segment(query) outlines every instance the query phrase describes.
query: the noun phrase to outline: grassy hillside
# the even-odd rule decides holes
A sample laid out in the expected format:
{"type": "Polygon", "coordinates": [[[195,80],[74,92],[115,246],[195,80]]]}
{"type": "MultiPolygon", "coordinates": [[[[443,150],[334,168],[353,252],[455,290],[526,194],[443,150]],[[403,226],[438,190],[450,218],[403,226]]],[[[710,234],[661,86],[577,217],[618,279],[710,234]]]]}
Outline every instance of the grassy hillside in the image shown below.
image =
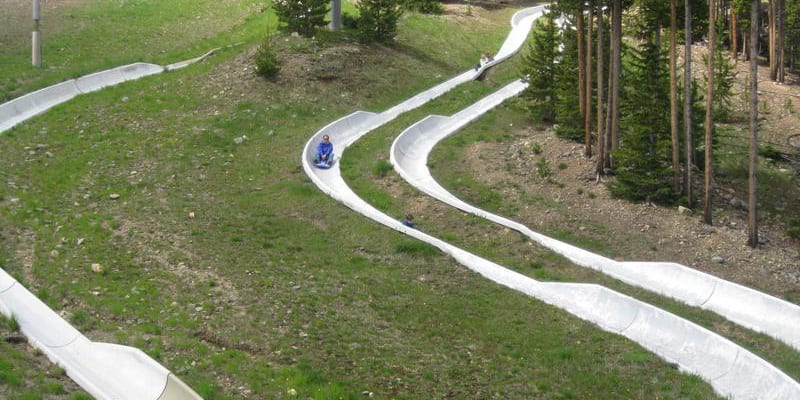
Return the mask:
{"type": "MultiPolygon", "coordinates": [[[[178,72],[154,76],[77,98],[0,136],[0,265],[92,339],[138,346],[181,377],[207,399],[270,398],[360,398],[371,393],[376,398],[715,398],[708,384],[681,372],[634,344],[523,295],[487,282],[429,247],[366,220],[318,191],[300,169],[300,150],[309,136],[325,124],[357,109],[379,111],[471,66],[483,51],[496,49],[507,31],[512,9],[450,13],[436,18],[411,14],[403,17],[396,47],[363,47],[348,34],[322,33],[312,40],[280,35],[277,41],[284,69],[277,81],[265,81],[252,74],[252,48],[266,29],[268,18],[257,2],[198,2],[206,6],[181,8],[158,1],[122,2],[76,2],[61,9],[65,18],[91,14],[90,6],[107,7],[108,26],[97,33],[65,29],[50,40],[51,46],[86,45],[80,57],[47,62],[64,66],[36,72],[27,68],[25,44],[1,47],[0,56],[16,69],[2,68],[4,98],[87,71],[136,60],[170,63],[222,44],[244,41],[199,64],[178,72]],[[109,40],[108,54],[99,55],[92,47],[118,27],[119,40],[109,40]],[[207,22],[195,28],[182,23],[188,17],[207,22]],[[116,11],[116,7],[141,7],[142,13],[116,11]],[[92,272],[93,263],[101,264],[103,272],[92,272]]],[[[399,216],[409,207],[369,176],[377,159],[385,157],[392,132],[430,112],[451,113],[517,75],[513,64],[496,70],[488,83],[471,83],[371,135],[348,151],[342,166],[351,183],[372,202],[399,216]]],[[[545,252],[495,236],[488,224],[453,213],[455,224],[439,235],[460,245],[484,251],[498,261],[514,265],[514,252],[525,253],[531,269],[542,263],[564,264],[545,252]]],[[[22,376],[25,387],[42,388],[30,398],[50,396],[37,377],[22,376]]],[[[33,360],[4,356],[0,360],[17,370],[33,360]]],[[[19,394],[9,379],[1,378],[0,387],[19,394]]]]}
{"type": "Polygon", "coordinates": [[[267,26],[266,2],[255,0],[200,1],[190,0],[155,1],[151,0],[79,0],[42,2],[41,30],[43,37],[43,65],[41,71],[31,67],[31,2],[27,0],[9,0],[0,3],[0,12],[3,28],[0,32],[0,101],[4,101],[41,87],[92,72],[138,61],[166,64],[198,56],[213,48],[233,44],[251,42],[263,35],[267,26]]]}

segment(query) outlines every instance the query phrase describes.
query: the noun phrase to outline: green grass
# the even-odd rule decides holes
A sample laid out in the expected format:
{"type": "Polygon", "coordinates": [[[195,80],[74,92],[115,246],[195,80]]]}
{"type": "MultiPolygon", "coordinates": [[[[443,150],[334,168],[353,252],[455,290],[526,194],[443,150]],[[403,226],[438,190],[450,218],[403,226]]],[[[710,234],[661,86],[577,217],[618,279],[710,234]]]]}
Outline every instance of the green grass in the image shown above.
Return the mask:
{"type": "MultiPolygon", "coordinates": [[[[0,152],[4,166],[0,175],[0,252],[7,270],[94,339],[136,346],[162,363],[207,399],[260,398],[361,398],[362,391],[374,392],[376,398],[416,399],[421,398],[715,398],[709,385],[652,356],[637,345],[526,296],[484,280],[432,248],[367,220],[318,191],[299,167],[299,154],[308,137],[322,126],[357,109],[379,111],[470,67],[484,50],[496,49],[506,32],[512,9],[499,9],[473,21],[410,14],[402,18],[398,46],[363,49],[347,60],[353,69],[332,83],[315,79],[313,73],[285,73],[274,82],[250,78],[234,60],[258,41],[267,24],[266,15],[246,12],[247,2],[210,2],[191,10],[217,16],[231,6],[234,11],[208,30],[184,29],[173,39],[160,34],[158,47],[145,31],[155,25],[171,31],[186,16],[176,4],[129,0],[124,3],[143,9],[125,21],[118,2],[95,2],[99,9],[75,8],[74,15],[103,15],[98,32],[114,32],[129,44],[111,43],[106,58],[89,49],[99,43],[98,33],[63,31],[50,40],[50,46],[87,46],[74,57],[45,61],[68,67],[32,73],[2,68],[3,79],[20,76],[1,93],[8,97],[73,75],[139,59],[164,62],[185,58],[218,44],[246,41],[244,46],[223,50],[205,62],[178,72],[150,77],[77,98],[0,136],[0,152]],[[91,263],[103,264],[105,273],[91,272],[91,263]],[[247,134],[248,140],[236,146],[232,139],[247,134]]],[[[394,173],[375,178],[371,170],[401,128],[429,113],[451,114],[517,75],[514,63],[494,70],[487,83],[471,83],[373,133],[347,151],[341,165],[348,181],[365,197],[399,219],[412,204],[383,190],[381,184],[397,184],[394,173]]],[[[527,245],[516,233],[498,233],[492,224],[448,210],[446,220],[419,214],[420,229],[431,230],[505,263],[554,275],[564,260],[527,245]]],[[[280,51],[307,62],[326,49],[354,46],[350,31],[309,40],[279,36],[280,51]]],[[[22,387],[43,391],[57,388],[26,374],[31,357],[4,357],[0,357],[22,387]]],[[[2,49],[3,60],[25,63],[24,44],[2,49]]]]}

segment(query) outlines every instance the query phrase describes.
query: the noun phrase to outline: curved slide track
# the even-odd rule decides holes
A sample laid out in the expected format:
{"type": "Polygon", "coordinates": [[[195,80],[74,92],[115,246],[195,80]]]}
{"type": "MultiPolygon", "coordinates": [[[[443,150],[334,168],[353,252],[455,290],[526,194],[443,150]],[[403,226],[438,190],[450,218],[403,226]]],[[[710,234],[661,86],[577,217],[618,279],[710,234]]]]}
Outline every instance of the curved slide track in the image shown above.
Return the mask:
{"type": "MultiPolygon", "coordinates": [[[[371,206],[352,191],[341,176],[338,161],[328,170],[313,168],[315,145],[323,135],[329,135],[337,145],[337,158],[341,158],[341,151],[372,130],[390,121],[401,113],[417,107],[462,83],[477,78],[482,70],[468,71],[417,95],[381,113],[358,111],[333,122],[322,128],[311,137],[304,148],[301,160],[304,169],[310,178],[323,192],[357,212],[386,226],[435,246],[468,268],[491,280],[563,309],[608,331],[625,336],[667,360],[678,364],[681,369],[698,375],[710,383],[719,393],[737,399],[800,399],[800,385],[775,367],[741,347],[714,333],[665,311],[598,285],[540,282],[470,253],[430,235],[403,225],[398,221],[371,206]]],[[[526,37],[533,22],[544,11],[541,6],[521,11],[512,18],[512,31],[495,59],[500,62],[517,51],[526,37]]],[[[490,108],[524,89],[525,83],[515,82],[479,102],[490,108]]],[[[427,123],[438,122],[434,118],[427,123]]]]}
{"type": "MultiPolygon", "coordinates": [[[[39,349],[51,360],[63,368],[68,376],[95,398],[113,400],[201,400],[200,396],[168,370],[139,349],[115,344],[92,342],[3,270],[0,268],[0,313],[16,319],[22,332],[33,346],[39,349]]],[[[165,66],[143,63],[135,63],[95,73],[50,86],[9,101],[0,105],[0,133],[77,96],[146,76],[183,68],[212,54],[213,50],[199,57],[165,66]]]]}
{"type": "Polygon", "coordinates": [[[800,306],[676,263],[662,262],[619,262],[540,234],[517,222],[478,208],[465,202],[448,192],[433,178],[427,166],[427,159],[434,146],[441,140],[457,131],[501,102],[500,93],[496,93],[449,117],[429,116],[406,129],[394,140],[390,152],[390,160],[396,170],[408,183],[427,194],[461,210],[484,218],[519,232],[541,245],[567,258],[576,264],[593,269],[630,284],[676,299],[689,305],[712,311],[736,323],[784,342],[800,351],[800,306]]]}
{"type": "Polygon", "coordinates": [[[0,105],[0,134],[14,126],[44,112],[57,105],[70,100],[80,95],[96,91],[128,81],[163,72],[177,70],[202,60],[211,55],[217,49],[214,49],[199,57],[164,66],[147,63],[134,63],[68,80],[36,91],[11,100],[0,105]]]}

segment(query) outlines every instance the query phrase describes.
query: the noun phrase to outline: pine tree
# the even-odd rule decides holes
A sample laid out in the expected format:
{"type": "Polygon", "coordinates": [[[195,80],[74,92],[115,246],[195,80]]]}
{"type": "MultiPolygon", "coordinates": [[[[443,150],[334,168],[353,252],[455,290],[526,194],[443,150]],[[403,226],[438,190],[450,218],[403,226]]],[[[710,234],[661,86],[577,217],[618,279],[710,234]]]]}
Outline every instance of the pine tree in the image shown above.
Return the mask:
{"type": "Polygon", "coordinates": [[[357,23],[360,40],[367,42],[391,42],[397,34],[397,23],[403,11],[398,0],[361,0],[357,6],[360,16],[357,23]]]}
{"type": "Polygon", "coordinates": [[[623,109],[622,134],[622,146],[614,153],[617,178],[609,183],[609,189],[612,195],[636,201],[648,200],[653,202],[671,204],[680,196],[672,188],[670,115],[669,80],[665,53],[653,42],[644,44],[639,48],[630,50],[630,62],[627,66],[625,92],[621,105],[623,109]]]}
{"type": "Polygon", "coordinates": [[[558,53],[557,30],[552,14],[549,13],[537,20],[532,36],[528,54],[523,57],[522,74],[528,77],[529,85],[521,96],[531,101],[529,107],[534,118],[546,122],[554,122],[556,115],[556,93],[554,84],[556,69],[556,57],[558,53]]]}
{"type": "Polygon", "coordinates": [[[556,98],[555,121],[557,125],[556,133],[559,137],[580,142],[584,135],[578,86],[580,82],[575,79],[578,74],[578,52],[576,31],[567,27],[560,35],[563,48],[555,69],[555,94],[556,98]]]}

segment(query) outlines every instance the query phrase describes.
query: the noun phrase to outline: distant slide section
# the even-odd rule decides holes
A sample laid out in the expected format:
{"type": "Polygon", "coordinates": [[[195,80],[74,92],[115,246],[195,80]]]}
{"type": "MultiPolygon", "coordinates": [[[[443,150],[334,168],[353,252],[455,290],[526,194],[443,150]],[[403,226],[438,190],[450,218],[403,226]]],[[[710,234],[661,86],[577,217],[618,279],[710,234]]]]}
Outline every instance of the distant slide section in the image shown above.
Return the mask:
{"type": "Polygon", "coordinates": [[[390,160],[398,174],[414,187],[439,200],[457,208],[518,231],[539,244],[567,258],[576,264],[593,269],[628,283],[680,301],[689,305],[709,310],[745,327],[770,336],[800,350],[800,306],[676,263],[660,262],[619,262],[585,250],[538,233],[519,223],[468,204],[450,193],[433,178],[427,166],[429,154],[438,142],[470,123],[496,104],[488,100],[497,96],[490,96],[449,117],[429,116],[406,129],[394,140],[390,152],[390,160]]]}
{"type": "Polygon", "coordinates": [[[0,134],[16,125],[44,112],[57,105],[70,100],[79,95],[97,91],[104,88],[151,75],[180,69],[204,59],[213,53],[216,48],[199,57],[164,66],[146,63],[134,63],[68,80],[33,92],[7,102],[0,105],[0,134]]]}
{"type": "MultiPolygon", "coordinates": [[[[381,113],[358,111],[333,122],[316,132],[305,145],[301,158],[303,168],[312,181],[325,193],[357,212],[386,226],[435,246],[468,268],[493,281],[563,309],[606,330],[627,337],[668,361],[678,364],[682,370],[697,374],[710,383],[719,393],[737,399],[800,399],[800,385],[775,367],[738,345],[695,324],[645,303],[598,285],[540,282],[461,249],[418,230],[404,226],[401,222],[377,210],[354,193],[341,176],[340,163],[336,162],[332,168],[323,170],[313,167],[315,145],[326,134],[336,146],[337,160],[341,160],[341,151],[372,130],[392,120],[401,113],[417,107],[462,83],[476,78],[483,73],[482,69],[477,71],[470,70],[419,94],[381,113]]],[[[526,37],[533,22],[544,11],[539,7],[521,11],[512,18],[512,30],[506,43],[518,37],[526,37]]],[[[484,112],[524,89],[525,83],[517,80],[477,103],[484,112]]],[[[510,56],[516,50],[504,44],[496,62],[510,56]]],[[[444,117],[432,117],[420,124],[447,124],[444,117]]]]}

